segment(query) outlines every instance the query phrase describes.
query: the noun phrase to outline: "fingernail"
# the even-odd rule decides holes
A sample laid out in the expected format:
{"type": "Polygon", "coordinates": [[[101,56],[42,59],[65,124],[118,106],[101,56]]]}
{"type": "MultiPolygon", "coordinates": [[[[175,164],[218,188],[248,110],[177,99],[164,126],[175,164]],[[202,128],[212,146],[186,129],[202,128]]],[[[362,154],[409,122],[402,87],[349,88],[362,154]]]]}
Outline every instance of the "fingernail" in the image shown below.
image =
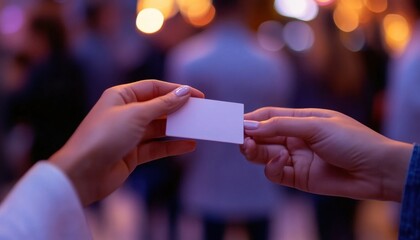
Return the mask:
{"type": "Polygon", "coordinates": [[[255,121],[248,120],[244,120],[244,128],[247,130],[254,130],[258,128],[259,126],[259,122],[255,121]]]}
{"type": "Polygon", "coordinates": [[[181,86],[174,90],[175,95],[179,97],[187,95],[190,91],[190,87],[186,85],[182,86],[181,86]]]}

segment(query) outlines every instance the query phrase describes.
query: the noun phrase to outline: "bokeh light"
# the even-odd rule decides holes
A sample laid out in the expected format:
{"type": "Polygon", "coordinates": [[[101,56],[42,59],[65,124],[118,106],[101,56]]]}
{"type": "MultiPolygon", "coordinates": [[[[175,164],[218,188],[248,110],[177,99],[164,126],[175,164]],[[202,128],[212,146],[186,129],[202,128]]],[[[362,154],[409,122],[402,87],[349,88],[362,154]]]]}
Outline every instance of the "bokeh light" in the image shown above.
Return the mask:
{"type": "Polygon", "coordinates": [[[355,10],[353,11],[358,11],[362,10],[364,6],[362,0],[339,0],[338,3],[340,5],[348,9],[355,10]]]}
{"type": "Polygon", "coordinates": [[[350,51],[354,52],[358,52],[362,50],[366,43],[366,37],[363,31],[359,28],[349,33],[343,32],[340,33],[340,39],[343,45],[350,51]]]}
{"type": "MultiPolygon", "coordinates": [[[[179,12],[180,12],[186,21],[192,25],[198,27],[202,27],[210,23],[214,19],[216,12],[215,8],[212,4],[212,0],[137,0],[137,12],[139,13],[147,9],[154,9],[158,10],[162,14],[165,21],[172,17],[179,12]]],[[[137,25],[139,29],[149,29],[151,25],[159,26],[160,22],[159,20],[156,24],[151,23],[147,23],[148,26],[141,25],[140,28],[138,22],[137,25]]],[[[153,30],[139,30],[141,31],[150,34],[154,33],[158,31],[152,27],[153,30]]],[[[156,17],[158,15],[154,13],[156,16],[149,16],[152,17],[156,17]]],[[[141,17],[145,19],[145,16],[141,17]]],[[[139,16],[137,20],[139,21],[139,16]]]]}
{"type": "Polygon", "coordinates": [[[187,12],[187,16],[193,18],[198,18],[202,16],[205,16],[210,10],[212,6],[212,3],[209,1],[197,1],[188,8],[187,12]]]}
{"type": "Polygon", "coordinates": [[[139,0],[137,6],[137,12],[139,12],[147,8],[152,8],[157,9],[163,14],[164,18],[164,19],[168,19],[176,14],[178,10],[176,6],[175,0],[139,0]]]}
{"type": "Polygon", "coordinates": [[[276,21],[266,21],[261,24],[258,29],[257,36],[258,41],[261,46],[265,49],[271,51],[277,51],[281,50],[284,46],[285,44],[283,38],[283,26],[280,22],[276,21]]]}
{"type": "Polygon", "coordinates": [[[206,25],[210,23],[213,19],[216,13],[216,11],[213,5],[211,0],[177,0],[178,5],[181,13],[188,22],[193,25],[197,27],[201,27],[206,25]]]}
{"type": "Polygon", "coordinates": [[[402,52],[405,48],[410,38],[411,33],[409,25],[407,21],[403,16],[396,14],[389,14],[385,16],[383,22],[383,26],[385,37],[385,41],[387,45],[394,53],[398,53],[402,52]]]}
{"type": "Polygon", "coordinates": [[[309,21],[314,19],[318,14],[319,10],[318,4],[313,0],[276,0],[274,3],[275,10],[281,15],[288,17],[294,18],[305,21],[309,21]]]}
{"type": "Polygon", "coordinates": [[[371,12],[376,13],[381,13],[387,10],[388,6],[388,1],[386,0],[363,0],[364,5],[365,3],[366,8],[370,10],[371,12]]]}
{"type": "Polygon", "coordinates": [[[285,42],[289,48],[293,50],[298,52],[302,52],[308,50],[313,46],[315,39],[314,33],[312,29],[307,23],[299,21],[294,21],[287,23],[284,28],[283,34],[285,42]]]}
{"type": "Polygon", "coordinates": [[[214,18],[216,13],[216,11],[213,5],[211,4],[206,7],[207,8],[201,8],[205,5],[200,6],[196,5],[191,7],[188,11],[185,16],[189,23],[197,27],[202,27],[209,24],[214,18]]]}
{"type": "Polygon", "coordinates": [[[333,18],[336,25],[340,30],[346,32],[350,32],[356,29],[359,25],[359,15],[355,7],[355,6],[343,4],[339,4],[336,8],[333,13],[333,18]]]}
{"type": "Polygon", "coordinates": [[[157,32],[162,28],[164,21],[164,16],[160,10],[153,8],[147,8],[140,11],[137,16],[136,23],[137,28],[142,32],[148,34],[156,33],[157,32]]]}
{"type": "Polygon", "coordinates": [[[23,9],[16,5],[8,5],[10,6],[6,6],[1,10],[0,15],[0,33],[1,33],[5,35],[9,34],[13,34],[17,32],[23,27],[25,19],[23,9]]]}
{"type": "Polygon", "coordinates": [[[203,0],[176,0],[176,2],[181,12],[181,13],[185,13],[187,12],[189,7],[195,4],[195,2],[199,1],[199,2],[203,0]]]}

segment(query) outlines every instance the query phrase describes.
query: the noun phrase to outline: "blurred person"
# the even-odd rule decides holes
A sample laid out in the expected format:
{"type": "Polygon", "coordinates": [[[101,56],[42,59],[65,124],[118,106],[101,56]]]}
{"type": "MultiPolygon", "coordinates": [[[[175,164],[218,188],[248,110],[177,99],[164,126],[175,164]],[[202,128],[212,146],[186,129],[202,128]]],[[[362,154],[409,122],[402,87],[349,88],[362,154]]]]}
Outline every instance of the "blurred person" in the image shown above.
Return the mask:
{"type": "MultiPolygon", "coordinates": [[[[392,57],[389,66],[387,82],[385,93],[385,98],[382,133],[391,138],[402,141],[420,143],[420,129],[419,125],[420,119],[420,100],[418,96],[418,91],[420,91],[420,4],[420,0],[407,0],[407,5],[414,14],[415,21],[413,25],[411,38],[408,43],[405,49],[400,55],[392,57]]],[[[400,204],[389,204],[388,208],[395,211],[397,213],[394,219],[395,225],[398,226],[398,213],[400,210],[400,204]]]]}
{"type": "MultiPolygon", "coordinates": [[[[140,229],[140,238],[151,239],[177,239],[177,219],[179,215],[179,209],[178,192],[182,168],[172,157],[167,158],[145,164],[135,170],[128,180],[126,186],[138,196],[139,205],[143,207],[142,211],[145,215],[142,222],[136,225],[136,229],[140,229]]],[[[127,80],[130,82],[136,79],[163,79],[164,75],[166,59],[169,50],[197,31],[197,30],[185,21],[181,14],[178,14],[166,20],[164,25],[160,31],[151,35],[142,35],[142,44],[148,47],[135,54],[142,56],[127,74],[127,80]]]]}
{"type": "Polygon", "coordinates": [[[312,47],[305,52],[293,54],[297,69],[298,87],[301,94],[297,94],[294,105],[298,107],[308,107],[325,108],[340,111],[366,124],[370,123],[371,112],[373,94],[370,79],[367,78],[367,73],[364,56],[361,52],[354,52],[345,47],[340,37],[341,33],[334,24],[330,9],[323,9],[317,18],[311,21],[311,26],[316,33],[316,38],[312,47]]]}
{"type": "Polygon", "coordinates": [[[85,4],[84,13],[86,26],[84,32],[75,41],[75,45],[73,50],[77,58],[81,63],[86,74],[86,79],[87,101],[89,107],[93,106],[104,90],[114,85],[120,84],[124,82],[123,77],[123,72],[122,67],[116,56],[116,51],[118,51],[119,45],[115,40],[117,32],[119,31],[121,18],[119,13],[117,4],[113,1],[109,0],[103,1],[90,1],[85,4]]]}
{"type": "MultiPolygon", "coordinates": [[[[129,190],[131,195],[136,199],[136,203],[141,209],[132,215],[133,220],[132,223],[138,231],[132,235],[137,235],[136,239],[159,239],[158,236],[165,236],[165,239],[176,239],[176,219],[178,211],[178,203],[176,199],[180,176],[180,167],[170,156],[159,161],[155,161],[145,164],[140,167],[135,169],[128,179],[125,185],[127,190],[129,190]]],[[[145,79],[149,78],[156,79],[162,79],[164,70],[165,54],[160,48],[152,44],[150,44],[145,55],[144,61],[140,61],[137,66],[128,72],[127,79],[130,83],[134,79],[145,79]]],[[[119,205],[116,201],[114,205],[119,205]]]]}
{"type": "Polygon", "coordinates": [[[363,32],[366,36],[366,44],[361,51],[362,59],[363,57],[362,63],[366,73],[367,85],[363,86],[366,90],[365,91],[369,97],[370,110],[370,119],[367,119],[366,125],[377,131],[381,131],[383,124],[384,99],[387,79],[387,74],[390,57],[383,44],[377,44],[383,40],[381,40],[382,36],[381,32],[382,24],[381,20],[377,19],[376,21],[371,21],[363,26],[364,30],[363,32]]]}
{"type": "Polygon", "coordinates": [[[138,165],[163,157],[182,154],[191,151],[195,148],[195,142],[191,140],[162,141],[165,129],[165,119],[161,117],[175,111],[188,101],[189,96],[203,97],[202,93],[190,87],[150,80],[124,85],[116,86],[105,91],[99,100],[64,146],[46,160],[39,162],[31,168],[8,195],[0,207],[0,239],[16,239],[92,239],[86,221],[82,208],[105,197],[118,188],[138,165]]]}
{"type": "Polygon", "coordinates": [[[25,85],[21,91],[15,94],[11,102],[9,111],[11,112],[10,120],[12,124],[27,124],[33,129],[34,139],[31,154],[31,159],[32,163],[40,159],[45,159],[62,146],[80,122],[86,112],[85,85],[83,73],[79,64],[68,51],[66,31],[65,27],[59,17],[53,14],[44,14],[40,15],[35,13],[29,23],[28,37],[25,51],[29,56],[31,64],[25,85]]]}
{"type": "Polygon", "coordinates": [[[383,136],[350,117],[335,111],[320,109],[292,109],[268,107],[246,114],[244,123],[246,138],[241,148],[242,153],[252,162],[264,164],[266,177],[276,183],[312,193],[358,199],[374,199],[388,201],[402,202],[402,209],[399,236],[401,240],[420,239],[420,209],[418,205],[420,198],[420,179],[418,173],[420,169],[420,149],[419,145],[400,142],[383,136]]]}
{"type": "MultiPolygon", "coordinates": [[[[169,81],[193,86],[205,92],[208,98],[218,100],[243,103],[247,111],[266,105],[281,106],[288,106],[294,93],[292,70],[287,58],[283,53],[270,53],[261,49],[256,42],[255,34],[247,28],[245,7],[251,2],[235,0],[218,0],[213,2],[217,12],[215,20],[210,27],[203,32],[182,43],[170,52],[167,62],[167,77],[169,81]]],[[[244,160],[234,145],[212,142],[200,142],[197,151],[180,159],[181,164],[185,164],[180,192],[180,199],[183,210],[186,214],[200,218],[203,222],[204,230],[204,239],[218,240],[223,238],[228,227],[240,227],[246,230],[250,239],[268,239],[270,231],[269,227],[273,211],[280,201],[281,189],[267,182],[262,174],[259,166],[242,164],[244,160]]]]}
{"type": "MultiPolygon", "coordinates": [[[[124,2],[116,0],[106,0],[104,1],[89,1],[85,7],[86,28],[82,34],[78,36],[73,49],[77,57],[81,62],[86,73],[86,78],[88,105],[92,106],[105,88],[118,84],[132,82],[138,79],[162,79],[166,54],[166,49],[162,46],[165,41],[171,42],[176,41],[184,34],[188,34],[188,29],[184,31],[177,31],[177,38],[173,33],[170,38],[158,35],[175,27],[179,30],[179,23],[183,23],[181,30],[188,26],[180,15],[165,22],[165,27],[170,29],[164,29],[158,34],[146,37],[134,31],[136,26],[131,24],[135,21],[136,6],[134,1],[134,6],[127,10],[124,2]],[[158,42],[157,38],[163,41],[158,42]]],[[[168,236],[172,237],[174,231],[176,210],[176,202],[174,198],[179,180],[179,167],[169,157],[160,161],[146,164],[134,171],[125,185],[129,191],[124,192],[137,199],[137,205],[142,207],[139,212],[132,211],[132,221],[128,220],[137,231],[131,235],[141,235],[138,237],[152,238],[157,234],[162,234],[162,228],[166,229],[169,226],[168,236]],[[166,222],[166,218],[162,216],[161,212],[169,213],[169,225],[166,222]],[[155,224],[156,220],[163,224],[155,224]],[[138,220],[140,214],[141,221],[138,220]]],[[[95,205],[93,217],[93,221],[97,220],[102,228],[107,229],[119,228],[114,224],[103,224],[102,217],[109,209],[113,209],[121,203],[117,201],[106,201],[95,205]]],[[[117,199],[122,199],[120,195],[117,199]]],[[[111,219],[116,216],[110,216],[111,219]]]]}
{"type": "Polygon", "coordinates": [[[2,71],[3,75],[3,83],[2,83],[4,91],[6,92],[5,96],[12,95],[20,91],[24,88],[27,83],[29,70],[31,63],[31,57],[25,51],[19,51],[21,52],[11,53],[7,54],[4,70],[2,71]]]}
{"type": "Polygon", "coordinates": [[[386,108],[385,112],[384,127],[383,131],[385,135],[396,140],[420,143],[420,100],[418,96],[420,89],[420,0],[410,0],[411,5],[417,20],[414,25],[411,38],[405,50],[401,56],[395,58],[391,64],[390,69],[387,90],[386,108]]]}
{"type": "Polygon", "coordinates": [[[27,125],[23,124],[18,124],[14,125],[10,120],[12,119],[13,111],[10,111],[10,105],[14,96],[22,90],[26,82],[29,65],[29,59],[28,55],[22,52],[16,52],[12,49],[0,51],[0,189],[0,200],[7,193],[18,178],[28,169],[30,148],[32,141],[32,133],[27,125]]]}
{"type": "MultiPolygon", "coordinates": [[[[298,71],[297,78],[299,92],[296,96],[294,106],[298,108],[323,108],[335,110],[350,116],[371,127],[372,119],[372,108],[375,95],[374,89],[375,79],[369,77],[374,76],[372,64],[379,64],[379,61],[369,63],[369,70],[367,67],[364,49],[360,52],[353,52],[346,48],[341,39],[343,34],[334,24],[332,9],[322,9],[317,17],[310,24],[316,34],[316,38],[313,46],[305,52],[293,54],[298,71]]],[[[319,237],[324,240],[353,240],[355,219],[359,201],[351,199],[329,196],[313,196],[316,211],[319,237]]]]}

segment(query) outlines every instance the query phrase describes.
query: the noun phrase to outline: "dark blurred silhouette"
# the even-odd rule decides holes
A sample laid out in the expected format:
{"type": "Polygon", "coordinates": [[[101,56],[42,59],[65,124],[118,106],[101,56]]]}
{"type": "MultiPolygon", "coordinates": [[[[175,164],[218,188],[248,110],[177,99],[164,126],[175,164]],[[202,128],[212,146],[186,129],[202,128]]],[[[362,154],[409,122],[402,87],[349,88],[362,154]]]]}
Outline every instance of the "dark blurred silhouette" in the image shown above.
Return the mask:
{"type": "MultiPolygon", "coordinates": [[[[216,9],[216,18],[214,23],[203,32],[182,43],[169,54],[168,63],[167,79],[174,82],[191,85],[200,89],[206,94],[206,98],[225,101],[244,103],[247,112],[263,106],[289,106],[294,92],[293,71],[285,55],[281,53],[272,53],[264,51],[256,42],[256,35],[247,28],[245,7],[252,2],[235,0],[223,1],[212,1],[216,9]]],[[[193,153],[180,160],[185,166],[181,189],[181,203],[186,213],[198,216],[204,221],[204,231],[205,239],[217,240],[222,239],[228,227],[241,227],[246,230],[250,239],[268,239],[270,230],[271,214],[279,202],[281,194],[280,188],[273,185],[265,179],[262,167],[247,163],[235,145],[212,142],[199,142],[197,150],[193,153]]]]}
{"type": "Polygon", "coordinates": [[[10,106],[14,103],[14,97],[22,91],[26,83],[28,75],[28,70],[30,63],[29,55],[22,53],[17,53],[9,52],[5,54],[6,61],[1,70],[2,75],[1,90],[0,94],[1,102],[1,129],[3,136],[1,147],[1,161],[3,174],[1,174],[2,180],[6,183],[12,183],[20,177],[28,168],[30,164],[29,161],[30,150],[32,143],[32,132],[26,124],[14,122],[16,115],[13,115],[17,112],[10,106]]]}
{"type": "Polygon", "coordinates": [[[1,185],[5,182],[9,180],[8,177],[8,171],[5,159],[4,149],[5,129],[5,124],[6,108],[5,103],[6,105],[6,98],[5,81],[3,72],[5,69],[5,62],[6,60],[4,56],[6,55],[5,50],[4,50],[2,45],[0,43],[0,188],[2,187],[1,185]]]}
{"type": "Polygon", "coordinates": [[[31,154],[31,161],[33,162],[47,158],[61,147],[70,136],[82,119],[86,112],[86,105],[84,81],[81,67],[68,52],[68,45],[65,26],[63,24],[60,17],[55,14],[46,14],[43,11],[42,14],[36,14],[30,19],[26,52],[30,59],[31,65],[26,83],[22,90],[13,97],[10,110],[10,119],[11,125],[23,123],[28,125],[33,129],[34,139],[31,154]]]}

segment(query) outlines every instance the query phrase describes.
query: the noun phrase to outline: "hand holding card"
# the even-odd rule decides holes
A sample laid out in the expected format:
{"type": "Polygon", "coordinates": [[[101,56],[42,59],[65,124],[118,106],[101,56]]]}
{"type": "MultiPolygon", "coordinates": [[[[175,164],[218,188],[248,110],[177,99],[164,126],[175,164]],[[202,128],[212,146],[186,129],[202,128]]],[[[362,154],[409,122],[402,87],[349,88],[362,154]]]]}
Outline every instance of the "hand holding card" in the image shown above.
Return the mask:
{"type": "Polygon", "coordinates": [[[224,142],[228,143],[243,144],[244,136],[243,123],[244,109],[244,105],[239,103],[226,102],[204,99],[194,98],[190,98],[188,102],[180,109],[174,113],[168,116],[167,120],[166,135],[168,136],[188,138],[224,142]]]}

